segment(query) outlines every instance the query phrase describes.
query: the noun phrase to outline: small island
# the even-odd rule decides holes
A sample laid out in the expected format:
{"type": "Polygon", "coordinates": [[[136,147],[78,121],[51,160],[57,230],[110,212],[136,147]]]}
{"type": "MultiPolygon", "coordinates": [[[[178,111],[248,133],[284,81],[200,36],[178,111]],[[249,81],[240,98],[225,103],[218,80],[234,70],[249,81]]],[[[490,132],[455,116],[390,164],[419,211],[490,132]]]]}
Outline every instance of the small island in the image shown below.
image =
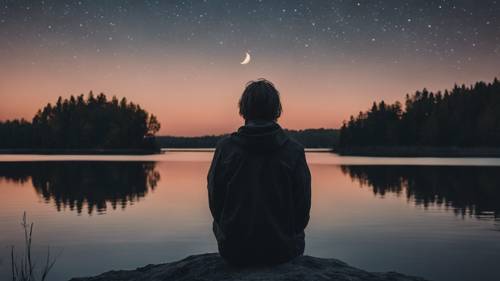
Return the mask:
{"type": "Polygon", "coordinates": [[[301,256],[287,263],[271,267],[236,268],[228,266],[218,254],[210,253],[190,256],[182,260],[164,264],[150,265],[132,270],[120,270],[112,271],[93,277],[71,279],[70,281],[162,281],[207,280],[228,281],[232,280],[247,281],[260,281],[264,280],[275,281],[303,281],[307,280],[322,281],[336,280],[341,281],[352,281],[356,280],[371,281],[426,281],[422,278],[409,276],[394,272],[380,273],[373,273],[352,267],[341,261],[334,259],[329,259],[306,256],[301,256]]]}
{"type": "Polygon", "coordinates": [[[155,134],[160,130],[160,124],[155,115],[150,114],[138,105],[132,102],[128,102],[126,98],[119,100],[114,96],[110,100],[102,93],[96,96],[91,91],[86,98],[82,95],[76,96],[71,96],[67,100],[60,97],[54,105],[49,103],[35,114],[31,122],[23,119],[8,120],[0,123],[0,153],[76,154],[147,154],[156,153],[160,151],[155,142],[155,134]]]}

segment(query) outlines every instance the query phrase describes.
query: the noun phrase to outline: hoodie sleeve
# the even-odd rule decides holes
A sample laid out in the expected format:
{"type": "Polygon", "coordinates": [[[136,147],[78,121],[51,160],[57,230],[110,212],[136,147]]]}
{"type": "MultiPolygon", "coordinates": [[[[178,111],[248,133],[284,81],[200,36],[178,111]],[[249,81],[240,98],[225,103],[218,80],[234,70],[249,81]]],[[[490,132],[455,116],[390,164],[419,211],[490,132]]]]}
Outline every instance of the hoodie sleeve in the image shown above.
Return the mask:
{"type": "Polygon", "coordinates": [[[222,181],[219,170],[220,170],[221,153],[220,148],[216,148],[212,162],[208,173],[207,180],[209,207],[212,215],[215,221],[218,222],[220,217],[223,205],[224,192],[223,187],[222,181]]]}
{"type": "Polygon", "coordinates": [[[311,177],[309,169],[306,160],[304,151],[302,151],[297,162],[294,172],[294,195],[296,227],[296,232],[299,233],[303,231],[307,225],[309,221],[309,216],[311,205],[311,177]]]}

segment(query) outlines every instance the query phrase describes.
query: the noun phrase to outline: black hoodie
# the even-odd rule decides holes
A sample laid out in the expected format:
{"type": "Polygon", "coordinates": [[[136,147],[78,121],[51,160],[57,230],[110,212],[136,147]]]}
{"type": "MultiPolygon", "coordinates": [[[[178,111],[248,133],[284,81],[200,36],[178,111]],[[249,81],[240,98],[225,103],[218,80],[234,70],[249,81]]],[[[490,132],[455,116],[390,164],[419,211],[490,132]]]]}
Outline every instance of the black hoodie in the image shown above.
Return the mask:
{"type": "Polygon", "coordinates": [[[258,264],[271,264],[285,262],[304,253],[304,230],[308,222],[311,200],[310,174],[306,161],[303,147],[297,142],[289,138],[278,124],[273,122],[253,122],[241,127],[238,131],[223,139],[218,143],[208,175],[209,206],[214,219],[213,228],[218,244],[220,255],[231,263],[243,265],[258,264]]]}

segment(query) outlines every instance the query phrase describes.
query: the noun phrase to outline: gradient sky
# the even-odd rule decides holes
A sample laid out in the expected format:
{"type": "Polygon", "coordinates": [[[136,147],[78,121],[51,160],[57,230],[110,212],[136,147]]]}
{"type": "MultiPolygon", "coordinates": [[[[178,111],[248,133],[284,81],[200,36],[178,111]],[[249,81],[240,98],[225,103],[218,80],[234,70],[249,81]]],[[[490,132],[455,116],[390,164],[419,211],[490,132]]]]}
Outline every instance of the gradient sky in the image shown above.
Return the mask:
{"type": "Polygon", "coordinates": [[[0,7],[0,119],[31,118],[39,108],[61,96],[103,92],[110,96],[126,97],[158,116],[162,125],[161,134],[182,135],[198,135],[224,133],[236,129],[242,122],[237,113],[237,101],[247,81],[261,77],[272,80],[281,92],[284,111],[280,123],[287,128],[337,127],[352,114],[369,108],[373,100],[392,102],[403,99],[404,95],[426,87],[434,91],[449,88],[456,84],[469,84],[479,80],[490,81],[500,76],[500,1],[447,0],[329,1],[227,1],[217,0],[195,1],[39,1],[1,0],[0,7]],[[253,59],[246,65],[239,65],[248,50],[253,59]]]}

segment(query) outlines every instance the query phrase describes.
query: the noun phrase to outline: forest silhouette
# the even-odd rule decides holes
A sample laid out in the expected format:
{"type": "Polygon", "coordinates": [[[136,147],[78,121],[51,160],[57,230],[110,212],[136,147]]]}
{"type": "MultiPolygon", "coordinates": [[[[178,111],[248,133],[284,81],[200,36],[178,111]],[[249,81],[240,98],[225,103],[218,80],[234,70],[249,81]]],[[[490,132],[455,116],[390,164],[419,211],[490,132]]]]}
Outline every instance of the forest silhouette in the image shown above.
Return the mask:
{"type": "MultiPolygon", "coordinates": [[[[478,82],[468,87],[455,85],[452,90],[433,92],[424,89],[412,95],[407,95],[403,106],[399,101],[389,105],[383,101],[375,102],[369,110],[350,117],[349,121],[345,121],[339,130],[331,129],[285,130],[290,136],[309,148],[335,148],[341,153],[353,148],[365,148],[362,153],[377,151],[371,148],[421,148],[425,147],[438,148],[500,148],[500,82],[496,77],[492,83],[478,82]]],[[[69,150],[86,149],[134,149],[157,150],[157,147],[176,148],[212,148],[225,135],[212,135],[196,137],[154,136],[160,130],[160,124],[155,116],[125,98],[118,100],[115,96],[110,100],[102,93],[96,96],[91,92],[85,97],[81,95],[67,99],[59,98],[55,104],[48,104],[37,112],[30,122],[23,119],[8,120],[0,123],[0,149],[65,149],[69,150]]]]}
{"type": "Polygon", "coordinates": [[[451,91],[433,92],[424,89],[406,97],[404,109],[399,101],[389,105],[382,101],[378,103],[374,102],[370,110],[359,113],[357,117],[351,116],[349,121],[344,122],[340,130],[339,148],[371,146],[417,146],[440,147],[500,147],[500,82],[496,77],[492,83],[478,82],[469,87],[455,85],[451,91]]]}
{"type": "Polygon", "coordinates": [[[106,149],[110,148],[127,149],[152,149],[155,145],[153,137],[160,128],[160,124],[155,116],[150,114],[138,105],[127,101],[125,97],[119,101],[115,96],[110,100],[102,93],[95,97],[91,91],[86,98],[82,94],[76,97],[72,96],[68,99],[59,98],[55,105],[48,104],[37,112],[31,122],[22,119],[10,120],[0,123],[0,148],[33,148],[56,149],[106,149]]]}

